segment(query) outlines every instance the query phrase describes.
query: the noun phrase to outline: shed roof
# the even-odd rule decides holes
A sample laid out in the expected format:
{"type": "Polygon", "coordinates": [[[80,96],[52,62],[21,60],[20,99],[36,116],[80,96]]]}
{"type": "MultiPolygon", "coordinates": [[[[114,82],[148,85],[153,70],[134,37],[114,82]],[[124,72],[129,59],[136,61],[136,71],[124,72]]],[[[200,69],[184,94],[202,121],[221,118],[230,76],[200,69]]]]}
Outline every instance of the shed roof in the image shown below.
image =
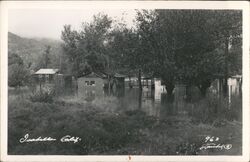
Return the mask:
{"type": "Polygon", "coordinates": [[[107,76],[105,74],[92,72],[88,74],[83,76],[84,77],[93,78],[97,77],[100,78],[104,78],[107,76]]]}
{"type": "Polygon", "coordinates": [[[154,75],[145,75],[140,78],[145,79],[149,79],[156,78],[152,76],[154,75]]]}
{"type": "Polygon", "coordinates": [[[118,78],[125,78],[125,75],[119,74],[120,73],[115,73],[114,75],[103,72],[91,72],[91,73],[83,75],[80,77],[85,77],[92,78],[97,77],[101,78],[105,79],[103,78],[109,78],[107,77],[112,76],[118,78]]]}
{"type": "Polygon", "coordinates": [[[114,77],[119,78],[125,78],[127,76],[117,73],[115,73],[114,77]]]}
{"type": "Polygon", "coordinates": [[[34,73],[37,74],[55,74],[60,70],[56,69],[41,69],[36,72],[34,73]]]}
{"type": "Polygon", "coordinates": [[[233,75],[235,76],[231,76],[231,78],[242,78],[242,75],[233,75]]]}

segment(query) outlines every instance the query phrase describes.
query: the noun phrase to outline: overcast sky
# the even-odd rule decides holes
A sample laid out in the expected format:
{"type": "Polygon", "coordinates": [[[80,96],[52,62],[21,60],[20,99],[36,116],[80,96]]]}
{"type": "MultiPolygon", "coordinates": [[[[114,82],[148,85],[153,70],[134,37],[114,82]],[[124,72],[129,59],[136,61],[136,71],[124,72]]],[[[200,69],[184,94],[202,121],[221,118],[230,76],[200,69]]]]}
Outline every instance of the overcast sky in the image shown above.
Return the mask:
{"type": "Polygon", "coordinates": [[[79,30],[81,27],[82,22],[90,22],[92,19],[94,14],[101,12],[107,14],[111,17],[118,20],[124,19],[129,26],[133,26],[133,20],[135,16],[135,10],[97,10],[93,9],[85,10],[87,9],[81,10],[53,10],[37,9],[39,10],[31,9],[25,9],[27,10],[21,9],[23,10],[9,10],[9,21],[8,25],[9,31],[14,33],[23,37],[38,37],[47,38],[60,39],[62,28],[63,30],[63,25],[67,24],[71,24],[74,29],[79,30]]]}

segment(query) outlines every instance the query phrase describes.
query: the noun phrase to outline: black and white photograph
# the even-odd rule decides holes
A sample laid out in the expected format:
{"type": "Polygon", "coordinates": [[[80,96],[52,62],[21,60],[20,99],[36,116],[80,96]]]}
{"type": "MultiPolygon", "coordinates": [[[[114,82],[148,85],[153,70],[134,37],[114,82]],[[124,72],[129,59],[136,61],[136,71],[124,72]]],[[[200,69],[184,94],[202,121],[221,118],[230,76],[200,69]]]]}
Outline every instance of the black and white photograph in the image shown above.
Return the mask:
{"type": "Polygon", "coordinates": [[[248,99],[249,83],[243,82],[248,80],[249,70],[244,70],[244,66],[248,68],[248,60],[244,62],[244,56],[248,55],[249,49],[248,45],[244,44],[244,40],[249,38],[248,32],[244,34],[244,25],[243,16],[245,11],[241,8],[193,8],[190,2],[190,8],[143,7],[133,6],[121,8],[113,7],[96,7],[58,8],[39,8],[39,6],[8,9],[7,27],[6,72],[6,78],[0,78],[6,81],[6,94],[6,105],[6,151],[7,155],[34,155],[45,156],[56,155],[101,156],[114,155],[124,157],[128,162],[138,156],[173,156],[177,157],[186,156],[243,156],[244,148],[250,141],[243,141],[244,133],[249,130],[244,128],[244,120],[248,125],[248,119],[243,120],[244,114],[249,114],[249,109],[243,101],[244,97],[248,99]],[[246,54],[243,47],[247,47],[246,54]]]}

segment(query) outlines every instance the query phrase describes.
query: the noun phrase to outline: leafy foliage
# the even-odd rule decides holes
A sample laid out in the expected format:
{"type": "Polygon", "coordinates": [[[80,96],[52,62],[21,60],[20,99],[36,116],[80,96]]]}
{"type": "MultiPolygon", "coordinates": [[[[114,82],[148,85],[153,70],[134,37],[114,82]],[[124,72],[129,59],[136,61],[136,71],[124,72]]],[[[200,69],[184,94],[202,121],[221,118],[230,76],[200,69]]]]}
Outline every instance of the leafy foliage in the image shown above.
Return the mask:
{"type": "MultiPolygon", "coordinates": [[[[188,85],[195,85],[199,87],[203,94],[217,76],[215,74],[223,75],[228,69],[236,69],[228,67],[228,61],[230,60],[232,66],[236,61],[233,59],[229,59],[231,55],[228,54],[225,50],[225,39],[235,43],[228,42],[228,46],[237,47],[239,53],[240,52],[241,28],[241,17],[239,12],[229,11],[215,11],[193,10],[155,10],[153,11],[144,10],[140,11],[137,11],[137,20],[138,30],[140,34],[143,48],[141,47],[145,57],[148,57],[144,63],[146,63],[144,70],[152,73],[156,76],[162,78],[166,87],[168,92],[171,93],[173,89],[174,84],[178,82],[184,83],[188,85]],[[226,20],[222,20],[225,16],[226,20]],[[238,47],[234,45],[238,43],[238,47]]],[[[234,56],[239,58],[242,54],[234,55],[234,56]]],[[[238,60],[236,64],[240,64],[238,60]]]]}
{"type": "Polygon", "coordinates": [[[45,50],[44,51],[43,55],[40,56],[40,60],[39,63],[37,63],[36,69],[47,68],[51,68],[53,64],[52,63],[51,56],[52,58],[51,53],[51,46],[49,45],[47,45],[45,50]]]}
{"type": "Polygon", "coordinates": [[[81,31],[78,32],[74,30],[72,30],[70,25],[64,26],[64,30],[62,33],[62,38],[64,42],[63,48],[67,56],[68,56],[69,62],[72,62],[72,68],[71,70],[73,74],[77,76],[92,71],[102,71],[108,67],[108,61],[109,59],[107,53],[107,49],[106,45],[112,21],[107,15],[98,14],[93,17],[93,21],[89,23],[83,23],[83,27],[81,31]]]}
{"type": "Polygon", "coordinates": [[[179,83],[183,83],[189,86],[195,85],[201,90],[202,94],[205,94],[212,81],[219,76],[223,76],[226,78],[234,74],[241,73],[242,31],[241,12],[224,10],[223,11],[193,10],[164,10],[159,9],[155,10],[137,10],[136,21],[136,28],[128,28],[124,23],[120,23],[112,28],[112,20],[106,15],[100,15],[94,16],[92,23],[83,23],[83,29],[79,32],[72,30],[70,26],[65,26],[62,35],[65,51],[73,63],[73,72],[77,75],[93,71],[102,71],[107,70],[112,72],[117,71],[121,72],[130,76],[134,76],[138,74],[139,84],[141,75],[146,75],[161,78],[167,89],[168,94],[172,94],[175,84],[179,83]]]}
{"type": "Polygon", "coordinates": [[[22,59],[16,54],[12,54],[10,53],[8,57],[9,62],[8,63],[8,85],[12,87],[18,87],[23,86],[28,83],[29,77],[29,72],[26,67],[25,67],[22,59]]]}
{"type": "Polygon", "coordinates": [[[53,98],[54,96],[53,92],[46,91],[42,91],[40,92],[36,92],[31,95],[30,96],[30,100],[33,102],[42,102],[51,103],[53,102],[53,98]]]}
{"type": "Polygon", "coordinates": [[[35,38],[24,38],[10,32],[8,34],[8,49],[9,53],[14,53],[21,57],[25,66],[30,70],[34,70],[34,71],[38,70],[43,67],[44,54],[47,46],[51,46],[50,53],[50,63],[48,63],[48,67],[58,68],[59,70],[60,64],[64,61],[63,57],[61,60],[62,54],[61,41],[51,39],[35,38]]]}
{"type": "Polygon", "coordinates": [[[141,68],[139,67],[143,64],[140,62],[140,57],[138,52],[139,45],[140,47],[139,42],[138,35],[135,30],[127,28],[125,25],[121,25],[113,30],[111,34],[111,40],[109,43],[109,47],[111,55],[113,62],[113,68],[117,69],[124,74],[127,74],[128,76],[132,76],[136,73],[136,69],[141,68]]]}

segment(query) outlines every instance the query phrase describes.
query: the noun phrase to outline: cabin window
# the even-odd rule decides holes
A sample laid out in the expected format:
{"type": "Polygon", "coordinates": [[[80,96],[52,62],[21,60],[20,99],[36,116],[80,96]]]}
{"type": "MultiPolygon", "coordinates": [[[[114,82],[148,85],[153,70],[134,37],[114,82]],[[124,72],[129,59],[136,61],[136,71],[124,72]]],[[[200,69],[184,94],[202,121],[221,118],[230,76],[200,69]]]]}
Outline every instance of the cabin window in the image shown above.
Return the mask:
{"type": "Polygon", "coordinates": [[[95,86],[95,81],[85,81],[85,85],[88,86],[95,86]]]}
{"type": "Polygon", "coordinates": [[[85,85],[87,86],[91,84],[90,83],[89,81],[85,81],[85,85]]]}
{"type": "Polygon", "coordinates": [[[95,86],[95,81],[90,81],[90,85],[93,86],[95,86]]]}

